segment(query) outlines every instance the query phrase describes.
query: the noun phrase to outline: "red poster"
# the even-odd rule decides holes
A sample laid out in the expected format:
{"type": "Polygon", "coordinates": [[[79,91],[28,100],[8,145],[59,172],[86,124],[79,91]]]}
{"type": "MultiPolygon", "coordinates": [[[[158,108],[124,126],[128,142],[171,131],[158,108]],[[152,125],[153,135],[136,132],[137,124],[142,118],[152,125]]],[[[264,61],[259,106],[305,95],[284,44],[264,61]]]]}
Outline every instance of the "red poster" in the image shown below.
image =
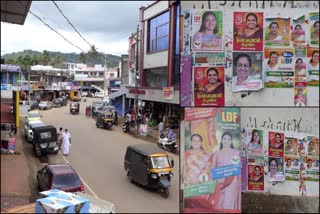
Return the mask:
{"type": "Polygon", "coordinates": [[[235,51],[262,51],[263,49],[263,13],[261,12],[254,12],[256,13],[248,12],[234,12],[234,37],[233,39],[234,47],[233,47],[235,51]]]}
{"type": "Polygon", "coordinates": [[[283,157],[284,155],[284,133],[274,132],[270,131],[269,134],[269,156],[276,157],[283,157]]]}
{"type": "Polygon", "coordinates": [[[248,190],[264,191],[264,167],[259,165],[248,165],[248,190]]]}
{"type": "Polygon", "coordinates": [[[201,106],[224,106],[224,67],[196,67],[195,65],[194,70],[194,107],[201,106]]]}

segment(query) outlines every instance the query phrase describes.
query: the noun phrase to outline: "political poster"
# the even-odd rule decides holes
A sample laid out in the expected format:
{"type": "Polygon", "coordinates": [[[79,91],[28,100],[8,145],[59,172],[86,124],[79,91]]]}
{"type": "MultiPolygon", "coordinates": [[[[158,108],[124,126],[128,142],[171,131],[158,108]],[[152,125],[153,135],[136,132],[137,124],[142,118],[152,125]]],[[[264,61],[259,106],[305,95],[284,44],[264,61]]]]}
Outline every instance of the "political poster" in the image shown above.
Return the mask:
{"type": "Polygon", "coordinates": [[[232,88],[232,92],[249,91],[255,91],[259,90],[263,88],[262,77],[262,64],[263,56],[262,52],[246,52],[248,53],[240,52],[233,52],[233,67],[232,88]]]}
{"type": "Polygon", "coordinates": [[[210,66],[211,67],[193,66],[194,72],[194,106],[198,107],[199,106],[224,106],[224,89],[225,91],[224,82],[224,67],[210,66]]]}
{"type": "Polygon", "coordinates": [[[191,106],[191,102],[192,98],[191,96],[192,88],[191,82],[192,78],[192,59],[191,55],[180,55],[180,70],[181,68],[180,77],[180,106],[182,107],[186,107],[191,106]]]}
{"type": "Polygon", "coordinates": [[[240,137],[240,112],[239,108],[185,108],[185,137],[186,141],[184,159],[184,170],[183,174],[184,188],[184,212],[192,213],[199,212],[240,212],[241,208],[241,182],[240,137]]]}
{"type": "Polygon", "coordinates": [[[263,130],[257,129],[246,129],[246,136],[247,134],[246,143],[246,148],[247,154],[252,155],[262,155],[264,154],[263,147],[263,130]]]}
{"type": "Polygon", "coordinates": [[[223,24],[223,11],[203,10],[194,9],[192,12],[192,32],[191,47],[192,51],[223,51],[222,37],[223,29],[222,30],[223,24]]]}
{"type": "Polygon", "coordinates": [[[187,9],[183,9],[182,11],[181,9],[180,20],[180,51],[181,55],[190,55],[191,51],[190,49],[191,47],[190,43],[191,31],[191,11],[187,9]]]}
{"type": "Polygon", "coordinates": [[[306,21],[305,15],[303,15],[295,19],[294,17],[293,20],[293,28],[291,32],[291,41],[292,41],[294,46],[301,46],[305,43],[306,37],[306,25],[305,21],[306,21]]]}
{"type": "Polygon", "coordinates": [[[234,25],[233,50],[236,51],[262,51],[263,49],[263,13],[261,12],[234,12],[234,25]]]}
{"type": "Polygon", "coordinates": [[[277,157],[268,157],[268,171],[267,175],[269,183],[270,182],[281,182],[285,181],[284,170],[284,165],[283,158],[277,157]]]}
{"type": "Polygon", "coordinates": [[[294,48],[265,48],[264,55],[264,59],[265,81],[265,88],[294,88],[294,64],[293,60],[294,54],[294,48]]]}
{"type": "Polygon", "coordinates": [[[265,20],[265,46],[289,46],[290,44],[290,20],[289,18],[273,17],[267,17],[265,20]]]}
{"type": "Polygon", "coordinates": [[[314,86],[319,87],[319,47],[307,47],[307,86],[314,86]]]}
{"type": "Polygon", "coordinates": [[[284,169],[285,175],[286,180],[295,181],[299,181],[300,171],[300,161],[299,156],[287,156],[286,154],[285,159],[285,165],[284,169]]]}
{"type": "Polygon", "coordinates": [[[269,139],[269,156],[276,157],[283,157],[284,155],[284,133],[269,131],[268,135],[269,139]]]}
{"type": "Polygon", "coordinates": [[[310,37],[311,45],[319,46],[319,36],[320,32],[319,23],[319,12],[311,12],[310,14],[309,12],[310,28],[310,37]]]}
{"type": "Polygon", "coordinates": [[[309,158],[309,156],[306,160],[306,178],[307,181],[312,181],[319,182],[319,158],[309,158]]]}
{"type": "Polygon", "coordinates": [[[249,155],[248,158],[248,191],[264,191],[264,157],[262,156],[255,156],[249,155]]]}

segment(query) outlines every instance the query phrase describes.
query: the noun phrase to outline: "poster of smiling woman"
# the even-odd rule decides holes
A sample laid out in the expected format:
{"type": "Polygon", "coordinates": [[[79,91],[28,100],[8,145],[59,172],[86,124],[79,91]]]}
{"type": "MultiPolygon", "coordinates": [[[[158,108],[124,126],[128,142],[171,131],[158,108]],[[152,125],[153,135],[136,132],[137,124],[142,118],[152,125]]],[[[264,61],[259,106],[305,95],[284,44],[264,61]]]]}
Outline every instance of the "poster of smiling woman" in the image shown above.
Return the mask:
{"type": "Polygon", "coordinates": [[[240,110],[237,108],[187,108],[185,111],[185,120],[186,122],[185,135],[186,142],[184,158],[184,170],[183,174],[184,186],[184,213],[207,212],[211,213],[218,212],[240,212],[241,208],[241,187],[240,170],[241,166],[240,155],[240,110]]]}
{"type": "Polygon", "coordinates": [[[284,18],[276,17],[278,18],[271,17],[273,18],[266,18],[265,23],[265,45],[268,46],[289,46],[290,44],[290,19],[288,18],[284,18]]]}
{"type": "Polygon", "coordinates": [[[319,36],[320,32],[319,21],[319,12],[313,12],[309,14],[310,24],[310,35],[311,45],[319,45],[319,36]]]}
{"type": "Polygon", "coordinates": [[[219,51],[223,50],[222,41],[222,36],[223,28],[222,30],[223,22],[223,15],[222,11],[202,10],[193,10],[192,19],[192,36],[191,49],[194,51],[219,51]]]}

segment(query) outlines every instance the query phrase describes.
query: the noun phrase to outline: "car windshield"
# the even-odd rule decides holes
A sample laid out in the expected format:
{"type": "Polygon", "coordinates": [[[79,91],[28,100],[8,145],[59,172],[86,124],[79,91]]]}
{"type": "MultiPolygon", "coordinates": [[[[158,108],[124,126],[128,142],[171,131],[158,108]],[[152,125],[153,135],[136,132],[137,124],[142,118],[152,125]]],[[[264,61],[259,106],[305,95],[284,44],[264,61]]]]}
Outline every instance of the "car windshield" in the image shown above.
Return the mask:
{"type": "Polygon", "coordinates": [[[29,112],[28,114],[28,118],[35,118],[40,117],[40,113],[38,112],[29,112]]]}
{"type": "Polygon", "coordinates": [[[158,157],[153,157],[151,158],[153,167],[156,168],[166,168],[170,167],[169,162],[167,156],[160,156],[158,157]]]}
{"type": "Polygon", "coordinates": [[[54,176],[53,183],[54,187],[56,188],[71,187],[80,186],[80,179],[78,175],[73,173],[68,173],[70,174],[62,174],[54,176]]]}

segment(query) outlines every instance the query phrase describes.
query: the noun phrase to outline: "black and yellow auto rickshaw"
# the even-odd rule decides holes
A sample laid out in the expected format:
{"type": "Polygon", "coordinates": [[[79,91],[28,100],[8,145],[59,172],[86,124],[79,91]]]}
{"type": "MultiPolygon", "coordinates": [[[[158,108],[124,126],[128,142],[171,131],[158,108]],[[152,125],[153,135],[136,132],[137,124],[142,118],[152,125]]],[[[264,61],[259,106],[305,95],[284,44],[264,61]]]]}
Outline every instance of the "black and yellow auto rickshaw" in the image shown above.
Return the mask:
{"type": "Polygon", "coordinates": [[[167,198],[169,195],[170,180],[173,175],[172,169],[173,171],[174,162],[164,151],[153,144],[137,144],[128,146],[126,152],[125,156],[124,167],[126,171],[130,182],[136,182],[144,186],[154,189],[158,189],[163,197],[167,198]]]}
{"type": "Polygon", "coordinates": [[[71,102],[70,105],[70,114],[79,114],[80,106],[80,104],[79,103],[71,102]]]}
{"type": "Polygon", "coordinates": [[[112,127],[114,124],[114,116],[112,111],[96,111],[96,127],[100,127],[106,129],[112,129],[112,127]]]}

